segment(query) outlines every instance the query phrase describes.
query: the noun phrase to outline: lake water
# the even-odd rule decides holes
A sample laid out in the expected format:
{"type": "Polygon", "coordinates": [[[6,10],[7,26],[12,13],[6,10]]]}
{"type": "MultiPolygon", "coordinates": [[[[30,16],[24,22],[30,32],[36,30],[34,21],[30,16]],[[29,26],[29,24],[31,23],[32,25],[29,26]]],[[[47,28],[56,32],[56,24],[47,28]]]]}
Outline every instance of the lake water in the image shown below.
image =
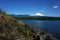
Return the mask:
{"type": "Polygon", "coordinates": [[[58,39],[60,39],[60,20],[22,20],[22,22],[28,25],[37,27],[38,28],[43,31],[48,32],[52,34],[58,39]]]}

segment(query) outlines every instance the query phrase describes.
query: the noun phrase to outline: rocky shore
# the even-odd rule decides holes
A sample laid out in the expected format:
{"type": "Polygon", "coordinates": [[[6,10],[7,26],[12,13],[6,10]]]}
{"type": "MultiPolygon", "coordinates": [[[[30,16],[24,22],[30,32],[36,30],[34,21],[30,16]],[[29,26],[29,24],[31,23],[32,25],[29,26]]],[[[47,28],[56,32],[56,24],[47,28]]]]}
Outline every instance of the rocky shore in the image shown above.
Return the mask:
{"type": "Polygon", "coordinates": [[[47,32],[44,32],[40,30],[35,27],[30,26],[26,25],[25,25],[27,29],[32,30],[30,31],[34,32],[34,34],[31,40],[57,40],[53,35],[47,32]]]}

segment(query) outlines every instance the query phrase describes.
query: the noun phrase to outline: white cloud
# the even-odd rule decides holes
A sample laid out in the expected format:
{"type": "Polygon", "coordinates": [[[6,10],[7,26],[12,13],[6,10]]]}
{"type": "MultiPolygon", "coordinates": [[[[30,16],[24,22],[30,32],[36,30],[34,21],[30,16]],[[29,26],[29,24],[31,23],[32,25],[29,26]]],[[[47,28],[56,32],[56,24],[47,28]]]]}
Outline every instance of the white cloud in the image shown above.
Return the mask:
{"type": "Polygon", "coordinates": [[[60,8],[60,6],[53,6],[53,8],[60,8]]]}
{"type": "Polygon", "coordinates": [[[30,16],[44,16],[44,15],[38,12],[32,15],[30,16]]]}

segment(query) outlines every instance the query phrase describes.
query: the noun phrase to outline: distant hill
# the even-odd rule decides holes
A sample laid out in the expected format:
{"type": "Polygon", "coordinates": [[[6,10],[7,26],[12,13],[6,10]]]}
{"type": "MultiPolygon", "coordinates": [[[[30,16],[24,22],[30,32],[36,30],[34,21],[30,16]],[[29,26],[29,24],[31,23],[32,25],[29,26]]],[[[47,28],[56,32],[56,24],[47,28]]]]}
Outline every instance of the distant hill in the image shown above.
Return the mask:
{"type": "Polygon", "coordinates": [[[55,17],[43,16],[35,16],[23,15],[8,15],[11,16],[14,18],[21,19],[23,19],[28,20],[26,19],[31,20],[60,20],[60,17],[55,17]]]}
{"type": "Polygon", "coordinates": [[[7,16],[15,17],[22,18],[26,17],[30,17],[30,15],[11,15],[13,14],[7,16]]]}

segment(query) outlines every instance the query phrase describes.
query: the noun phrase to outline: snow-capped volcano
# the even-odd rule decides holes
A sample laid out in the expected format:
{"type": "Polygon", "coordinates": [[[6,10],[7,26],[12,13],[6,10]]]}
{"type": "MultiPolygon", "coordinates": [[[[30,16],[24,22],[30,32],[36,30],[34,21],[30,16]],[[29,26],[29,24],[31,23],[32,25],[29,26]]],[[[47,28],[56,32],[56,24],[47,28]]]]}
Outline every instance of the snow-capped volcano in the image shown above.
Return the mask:
{"type": "Polygon", "coordinates": [[[38,12],[38,13],[30,15],[33,16],[44,16],[44,15],[38,12]]]}

